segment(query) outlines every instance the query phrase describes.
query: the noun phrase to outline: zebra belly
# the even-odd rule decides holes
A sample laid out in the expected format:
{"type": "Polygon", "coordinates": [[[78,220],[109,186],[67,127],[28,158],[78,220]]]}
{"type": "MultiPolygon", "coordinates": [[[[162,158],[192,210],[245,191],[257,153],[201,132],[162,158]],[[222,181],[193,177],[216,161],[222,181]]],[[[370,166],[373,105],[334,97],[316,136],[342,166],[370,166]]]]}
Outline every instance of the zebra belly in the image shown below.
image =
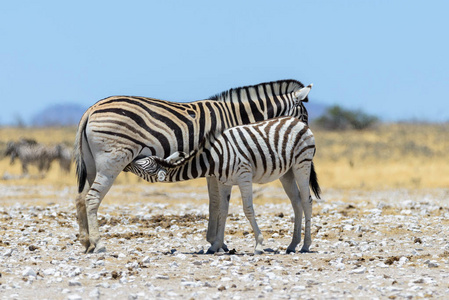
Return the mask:
{"type": "MultiPolygon", "coordinates": [[[[266,174],[262,174],[252,173],[251,175],[251,179],[252,183],[263,184],[271,182],[276,180],[283,176],[289,169],[286,170],[282,172],[278,172],[274,171],[271,175],[271,172],[266,174]]],[[[217,178],[219,182],[225,185],[237,185],[249,177],[245,176],[249,174],[244,172],[238,175],[230,177],[227,178],[222,176],[218,177],[217,178]]]]}
{"type": "Polygon", "coordinates": [[[276,169],[273,173],[269,172],[268,172],[264,174],[254,174],[252,181],[254,183],[263,184],[271,182],[276,180],[283,176],[289,169],[286,170],[282,172],[277,172],[276,169]]]}

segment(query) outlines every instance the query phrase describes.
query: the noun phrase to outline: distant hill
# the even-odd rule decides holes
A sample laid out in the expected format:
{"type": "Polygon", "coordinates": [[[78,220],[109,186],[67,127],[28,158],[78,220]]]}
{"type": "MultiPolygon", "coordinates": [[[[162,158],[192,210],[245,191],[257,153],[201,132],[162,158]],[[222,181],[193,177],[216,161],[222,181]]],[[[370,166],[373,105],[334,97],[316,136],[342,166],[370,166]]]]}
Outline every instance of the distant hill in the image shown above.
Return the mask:
{"type": "Polygon", "coordinates": [[[39,127],[54,126],[70,126],[77,125],[83,114],[87,108],[83,106],[76,104],[55,104],[48,107],[37,113],[32,117],[31,121],[31,125],[39,127]]]}
{"type": "Polygon", "coordinates": [[[311,120],[313,120],[323,115],[328,107],[327,105],[317,102],[311,102],[310,98],[309,101],[310,102],[304,103],[304,104],[308,112],[309,118],[311,120]]]}

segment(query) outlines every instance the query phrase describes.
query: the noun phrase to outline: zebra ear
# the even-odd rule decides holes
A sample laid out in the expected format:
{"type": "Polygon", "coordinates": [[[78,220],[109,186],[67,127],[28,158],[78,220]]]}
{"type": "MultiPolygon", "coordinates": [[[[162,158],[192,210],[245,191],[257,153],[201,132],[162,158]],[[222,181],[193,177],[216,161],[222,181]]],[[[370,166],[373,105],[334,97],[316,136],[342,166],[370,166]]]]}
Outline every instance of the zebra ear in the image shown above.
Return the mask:
{"type": "Polygon", "coordinates": [[[310,85],[301,89],[296,92],[295,91],[295,96],[298,101],[303,101],[308,95],[313,85],[314,84],[310,84],[310,85]]]}

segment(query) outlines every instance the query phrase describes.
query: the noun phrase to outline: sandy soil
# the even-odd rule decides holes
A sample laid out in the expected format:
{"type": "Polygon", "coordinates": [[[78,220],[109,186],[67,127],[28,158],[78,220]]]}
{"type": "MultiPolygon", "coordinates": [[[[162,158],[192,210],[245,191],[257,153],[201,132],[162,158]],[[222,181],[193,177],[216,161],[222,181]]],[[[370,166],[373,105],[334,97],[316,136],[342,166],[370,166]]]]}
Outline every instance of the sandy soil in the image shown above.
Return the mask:
{"type": "Polygon", "coordinates": [[[78,241],[74,203],[75,189],[49,186],[11,186],[3,182],[0,186],[1,203],[0,214],[0,299],[168,299],[244,299],[261,298],[278,299],[301,298],[310,299],[359,298],[444,298],[449,292],[449,190],[393,190],[377,192],[324,190],[323,200],[314,202],[312,253],[284,254],[291,239],[293,210],[282,189],[277,185],[258,186],[255,191],[257,219],[265,238],[266,254],[253,256],[254,237],[248,221],[244,217],[236,188],[231,201],[231,213],[228,219],[226,241],[233,254],[204,255],[208,247],[205,237],[208,213],[206,188],[184,185],[157,185],[115,186],[100,207],[101,230],[107,245],[107,253],[85,255],[78,241]]]}

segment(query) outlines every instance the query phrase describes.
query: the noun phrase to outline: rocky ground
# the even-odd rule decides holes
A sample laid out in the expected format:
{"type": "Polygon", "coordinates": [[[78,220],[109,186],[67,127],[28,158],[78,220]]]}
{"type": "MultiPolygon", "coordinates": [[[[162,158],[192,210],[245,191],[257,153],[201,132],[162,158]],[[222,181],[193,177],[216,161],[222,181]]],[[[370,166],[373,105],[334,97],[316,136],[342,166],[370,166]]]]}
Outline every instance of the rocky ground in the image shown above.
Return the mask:
{"type": "Polygon", "coordinates": [[[231,201],[231,213],[228,219],[226,241],[232,253],[210,255],[204,254],[208,247],[205,237],[208,213],[206,188],[189,188],[184,185],[160,185],[116,186],[100,208],[101,232],[106,241],[107,253],[83,255],[77,236],[74,202],[75,189],[46,186],[11,186],[0,184],[1,205],[0,210],[0,299],[220,299],[236,299],[263,298],[276,299],[303,298],[307,299],[362,298],[445,298],[449,292],[449,190],[394,190],[377,192],[324,190],[323,199],[314,203],[311,253],[284,254],[292,236],[292,208],[281,188],[276,185],[260,186],[255,189],[257,219],[265,238],[266,254],[253,256],[254,238],[249,224],[243,214],[236,190],[231,201]]]}

